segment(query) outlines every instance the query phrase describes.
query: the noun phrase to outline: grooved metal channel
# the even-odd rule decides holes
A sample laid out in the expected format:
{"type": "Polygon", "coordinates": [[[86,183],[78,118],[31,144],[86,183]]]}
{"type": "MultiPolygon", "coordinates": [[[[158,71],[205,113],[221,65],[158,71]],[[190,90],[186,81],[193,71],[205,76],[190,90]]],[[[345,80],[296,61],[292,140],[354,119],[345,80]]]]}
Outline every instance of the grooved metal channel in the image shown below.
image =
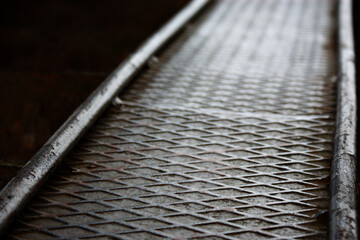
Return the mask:
{"type": "Polygon", "coordinates": [[[161,239],[167,238],[223,239],[324,239],[328,233],[329,181],[335,124],[337,58],[334,37],[336,14],[334,14],[335,3],[331,1],[297,0],[229,0],[218,1],[194,22],[166,49],[151,64],[120,96],[70,154],[60,168],[56,171],[6,235],[14,239],[161,239]]]}

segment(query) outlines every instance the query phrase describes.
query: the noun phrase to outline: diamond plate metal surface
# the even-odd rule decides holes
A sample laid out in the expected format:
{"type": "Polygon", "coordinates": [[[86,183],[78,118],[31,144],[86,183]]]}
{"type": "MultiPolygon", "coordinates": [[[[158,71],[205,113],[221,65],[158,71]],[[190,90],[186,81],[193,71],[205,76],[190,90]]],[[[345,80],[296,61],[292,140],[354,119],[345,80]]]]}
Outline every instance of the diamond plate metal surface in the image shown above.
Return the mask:
{"type": "Polygon", "coordinates": [[[325,239],[328,226],[327,211],[329,203],[329,179],[334,129],[336,56],[333,51],[334,17],[331,13],[332,1],[295,0],[259,1],[234,0],[218,2],[183,32],[175,42],[159,56],[159,62],[141,74],[120,97],[125,101],[110,108],[73,151],[63,165],[53,175],[6,236],[16,239],[184,239],[325,239]]]}
{"type": "Polygon", "coordinates": [[[101,235],[134,239],[158,237],[196,237],[208,239],[212,236],[228,238],[257,238],[315,236],[323,237],[323,232],[326,228],[326,222],[321,222],[318,218],[328,205],[328,179],[333,119],[326,117],[293,117],[275,116],[269,117],[240,114],[225,114],[218,116],[195,110],[172,108],[154,108],[126,104],[112,108],[80,145],[30,206],[26,215],[13,233],[20,237],[28,238],[39,233],[66,238],[71,234],[93,237],[101,235]],[[30,231],[30,227],[39,227],[38,232],[30,231]]]}
{"type": "Polygon", "coordinates": [[[332,6],[331,1],[323,0],[318,1],[308,0],[295,1],[287,0],[255,0],[253,1],[227,1],[212,10],[200,20],[202,24],[189,27],[179,40],[160,56],[159,64],[154,66],[137,79],[128,90],[122,95],[121,99],[147,104],[165,105],[169,104],[221,111],[226,110],[248,112],[263,112],[281,114],[301,115],[310,114],[333,114],[336,103],[336,56],[334,38],[334,16],[331,16],[332,6]]]}

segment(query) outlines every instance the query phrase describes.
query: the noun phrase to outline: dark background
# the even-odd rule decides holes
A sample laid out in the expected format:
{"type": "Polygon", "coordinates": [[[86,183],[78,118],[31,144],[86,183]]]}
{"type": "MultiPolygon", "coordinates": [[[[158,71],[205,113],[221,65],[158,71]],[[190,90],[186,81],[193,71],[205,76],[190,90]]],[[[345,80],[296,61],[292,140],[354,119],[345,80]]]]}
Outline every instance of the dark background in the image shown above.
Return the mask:
{"type": "Polygon", "coordinates": [[[189,0],[105,0],[101,1],[89,0],[60,0],[44,1],[7,0],[2,2],[0,10],[0,78],[0,187],[17,172],[61,125],[67,118],[106,77],[113,70],[147,38],[184,6],[189,0]]]}

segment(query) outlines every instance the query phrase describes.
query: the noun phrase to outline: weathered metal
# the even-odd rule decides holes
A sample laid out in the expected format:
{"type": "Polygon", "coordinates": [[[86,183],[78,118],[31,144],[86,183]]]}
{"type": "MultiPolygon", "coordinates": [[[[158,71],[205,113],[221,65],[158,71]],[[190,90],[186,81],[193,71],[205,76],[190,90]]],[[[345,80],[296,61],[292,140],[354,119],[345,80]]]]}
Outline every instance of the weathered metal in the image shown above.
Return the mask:
{"type": "Polygon", "coordinates": [[[339,59],[337,114],[335,143],[334,156],[332,165],[331,184],[330,224],[330,239],[358,239],[357,214],[358,209],[357,204],[357,178],[356,174],[358,165],[356,159],[356,122],[357,120],[355,66],[355,52],[353,39],[352,8],[352,0],[339,0],[338,37],[338,61],[339,59]]]}
{"type": "Polygon", "coordinates": [[[16,239],[52,238],[59,239],[156,239],[172,238],[213,239],[340,239],[356,238],[355,177],[355,107],[353,53],[351,38],[350,1],[340,1],[340,36],[338,44],[333,37],[336,27],[335,3],[331,1],[293,0],[264,1],[260,0],[219,1],[188,27],[142,72],[97,121],[88,134],[69,154],[59,169],[55,172],[28,207],[22,217],[6,232],[6,236],[16,239]],[[338,102],[335,94],[338,83],[338,102]],[[331,163],[334,172],[330,176],[331,163]],[[335,125],[336,104],[337,116],[335,125]]]}
{"type": "Polygon", "coordinates": [[[92,125],[101,114],[109,105],[116,95],[124,88],[127,83],[147,62],[153,55],[191,19],[209,2],[206,0],[196,0],[192,2],[140,47],[137,52],[116,69],[69,118],[29,162],[24,167],[19,174],[7,184],[0,194],[0,232],[4,231],[6,227],[16,216],[25,203],[29,200],[50,174],[84,134],[92,125]]]}

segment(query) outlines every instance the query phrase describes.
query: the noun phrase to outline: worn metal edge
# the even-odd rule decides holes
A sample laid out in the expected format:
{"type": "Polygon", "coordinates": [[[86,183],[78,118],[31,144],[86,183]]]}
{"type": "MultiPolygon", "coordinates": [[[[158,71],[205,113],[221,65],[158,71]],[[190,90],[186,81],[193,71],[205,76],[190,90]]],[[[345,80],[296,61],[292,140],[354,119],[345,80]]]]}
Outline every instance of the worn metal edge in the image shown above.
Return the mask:
{"type": "Polygon", "coordinates": [[[352,0],[338,0],[338,53],[339,59],[338,66],[339,70],[338,83],[338,92],[336,128],[334,153],[332,165],[331,180],[330,221],[330,229],[329,236],[331,240],[340,239],[357,239],[357,201],[356,170],[357,166],[356,161],[356,114],[357,110],[356,103],[355,58],[352,17],[352,0]]]}
{"type": "Polygon", "coordinates": [[[142,68],[156,52],[162,48],[166,43],[208,4],[211,0],[194,0],[185,7],[157,32],[153,35],[142,45],[138,49],[135,53],[126,60],[116,69],[106,79],[75,111],[47,142],[21,170],[19,174],[12,179],[3,189],[0,193],[0,235],[4,232],[9,225],[16,217],[19,212],[37,191],[42,184],[66,155],[108,106],[116,96],[126,85],[142,68]]]}

